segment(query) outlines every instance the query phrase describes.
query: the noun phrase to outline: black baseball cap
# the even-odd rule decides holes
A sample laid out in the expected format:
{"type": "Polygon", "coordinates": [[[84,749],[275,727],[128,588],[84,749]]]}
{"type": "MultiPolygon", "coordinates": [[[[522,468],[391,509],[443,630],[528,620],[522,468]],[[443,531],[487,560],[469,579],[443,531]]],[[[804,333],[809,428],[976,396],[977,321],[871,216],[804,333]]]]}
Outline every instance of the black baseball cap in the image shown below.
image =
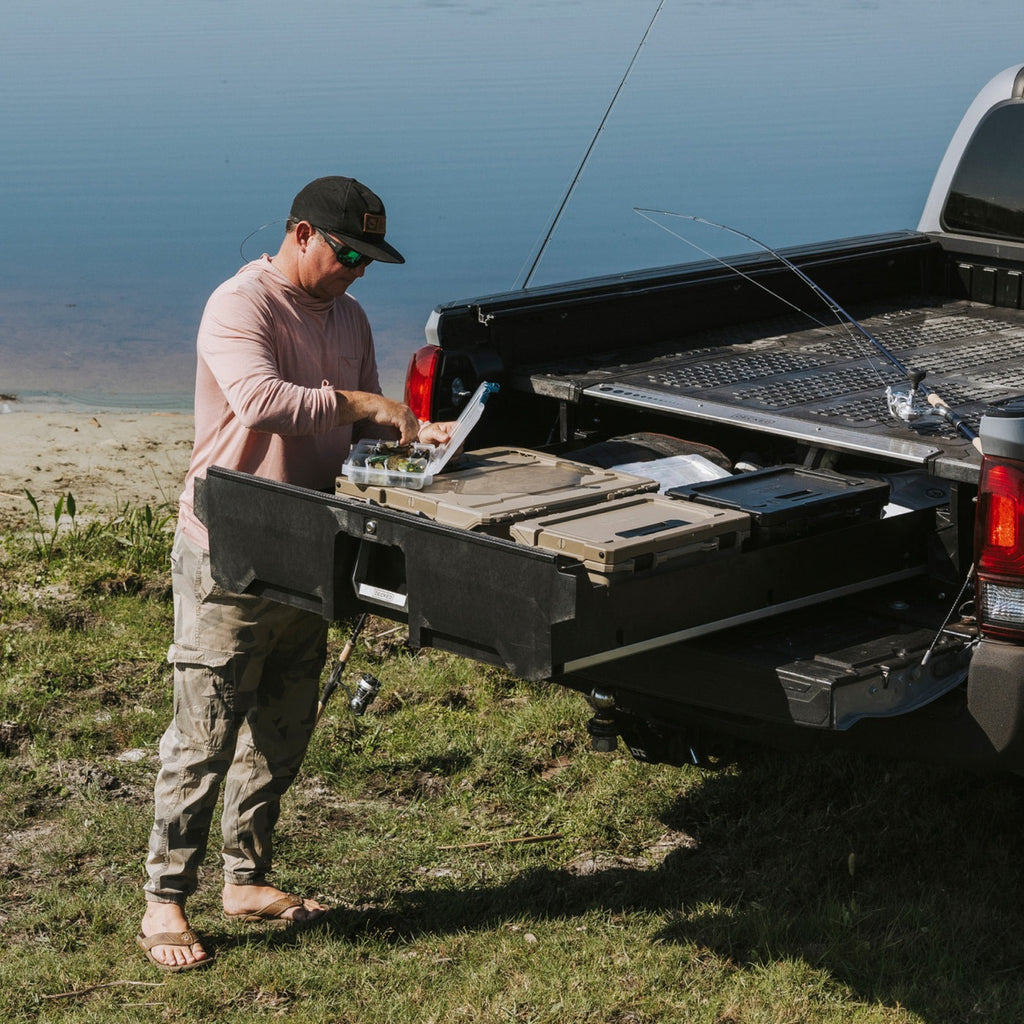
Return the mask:
{"type": "Polygon", "coordinates": [[[392,246],[384,240],[386,224],[385,208],[379,197],[367,187],[353,178],[338,176],[329,176],[316,179],[308,184],[295,196],[289,216],[294,220],[303,220],[336,237],[359,252],[381,262],[402,264],[405,258],[392,246]]]}

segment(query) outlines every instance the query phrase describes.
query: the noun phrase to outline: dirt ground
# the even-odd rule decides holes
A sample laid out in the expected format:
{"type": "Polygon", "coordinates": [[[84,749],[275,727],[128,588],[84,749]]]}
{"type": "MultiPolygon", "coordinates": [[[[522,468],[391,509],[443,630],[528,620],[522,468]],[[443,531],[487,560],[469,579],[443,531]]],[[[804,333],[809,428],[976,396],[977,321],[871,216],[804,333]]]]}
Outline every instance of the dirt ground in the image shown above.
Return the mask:
{"type": "Polygon", "coordinates": [[[53,413],[15,412],[0,416],[0,526],[25,521],[32,512],[24,491],[32,492],[45,516],[60,496],[71,492],[79,510],[113,511],[125,505],[175,503],[182,487],[193,443],[193,420],[191,414],[159,412],[127,413],[53,413]]]}

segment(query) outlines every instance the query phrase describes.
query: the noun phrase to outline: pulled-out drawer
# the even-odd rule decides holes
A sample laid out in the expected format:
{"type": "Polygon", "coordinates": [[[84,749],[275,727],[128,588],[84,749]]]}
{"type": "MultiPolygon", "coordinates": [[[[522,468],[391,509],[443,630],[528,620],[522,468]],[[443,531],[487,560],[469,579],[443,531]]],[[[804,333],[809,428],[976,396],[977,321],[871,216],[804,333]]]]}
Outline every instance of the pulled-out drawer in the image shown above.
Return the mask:
{"type": "MultiPolygon", "coordinates": [[[[214,467],[197,488],[197,510],[209,529],[213,570],[218,583],[234,591],[262,594],[337,619],[367,610],[408,623],[411,644],[436,647],[504,666],[525,678],[549,678],[924,572],[931,511],[853,523],[834,530],[750,550],[737,543],[743,512],[731,521],[702,520],[696,527],[707,543],[691,545],[683,557],[647,560],[635,552],[615,572],[596,574],[585,549],[547,548],[476,530],[465,529],[360,497],[316,492],[214,467]]],[[[681,522],[696,504],[657,499],[678,508],[681,522]]],[[[531,532],[527,519],[519,518],[519,532],[531,532]]],[[[614,515],[614,501],[603,506],[614,515]]]]}

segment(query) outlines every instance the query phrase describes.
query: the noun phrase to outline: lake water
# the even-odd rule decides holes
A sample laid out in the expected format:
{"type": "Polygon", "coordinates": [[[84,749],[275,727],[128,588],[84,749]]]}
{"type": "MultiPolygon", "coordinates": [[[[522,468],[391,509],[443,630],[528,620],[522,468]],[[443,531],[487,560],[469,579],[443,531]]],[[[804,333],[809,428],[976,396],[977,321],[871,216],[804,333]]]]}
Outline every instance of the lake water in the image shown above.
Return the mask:
{"type": "MultiPolygon", "coordinates": [[[[519,287],[595,134],[596,141],[531,279],[532,285],[692,260],[700,255],[632,212],[637,205],[694,214],[731,225],[777,246],[915,226],[933,174],[962,112],[989,77],[1024,58],[1019,0],[665,0],[625,82],[624,76],[659,3],[610,0],[383,0],[360,4],[309,0],[294,7],[267,0],[179,0],[172,4],[141,4],[134,0],[6,0],[0,44],[1,173],[4,221],[0,244],[0,395],[0,408],[26,409],[61,403],[90,407],[189,408],[195,329],[207,296],[245,257],[275,251],[293,193],[314,176],[338,173],[356,176],[382,195],[388,210],[388,238],[407,256],[406,266],[373,265],[354,291],[372,318],[386,393],[398,396],[409,354],[420,345],[429,310],[439,302],[519,287]]],[[[723,254],[744,247],[694,236],[723,254]]]]}

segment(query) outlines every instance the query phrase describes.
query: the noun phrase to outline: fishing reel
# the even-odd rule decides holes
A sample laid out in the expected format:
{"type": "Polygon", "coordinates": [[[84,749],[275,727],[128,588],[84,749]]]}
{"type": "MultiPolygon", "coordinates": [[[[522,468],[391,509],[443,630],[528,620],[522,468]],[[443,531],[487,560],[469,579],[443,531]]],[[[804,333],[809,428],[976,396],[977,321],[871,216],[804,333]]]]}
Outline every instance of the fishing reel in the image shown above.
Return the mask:
{"type": "Polygon", "coordinates": [[[920,385],[925,376],[924,371],[915,370],[909,372],[907,385],[888,385],[885,390],[886,401],[890,415],[894,418],[908,424],[937,423],[945,419],[944,414],[929,402],[920,385]]]}
{"type": "Polygon", "coordinates": [[[360,678],[349,701],[349,708],[355,716],[362,716],[380,691],[380,683],[371,673],[364,673],[360,678]]]}

